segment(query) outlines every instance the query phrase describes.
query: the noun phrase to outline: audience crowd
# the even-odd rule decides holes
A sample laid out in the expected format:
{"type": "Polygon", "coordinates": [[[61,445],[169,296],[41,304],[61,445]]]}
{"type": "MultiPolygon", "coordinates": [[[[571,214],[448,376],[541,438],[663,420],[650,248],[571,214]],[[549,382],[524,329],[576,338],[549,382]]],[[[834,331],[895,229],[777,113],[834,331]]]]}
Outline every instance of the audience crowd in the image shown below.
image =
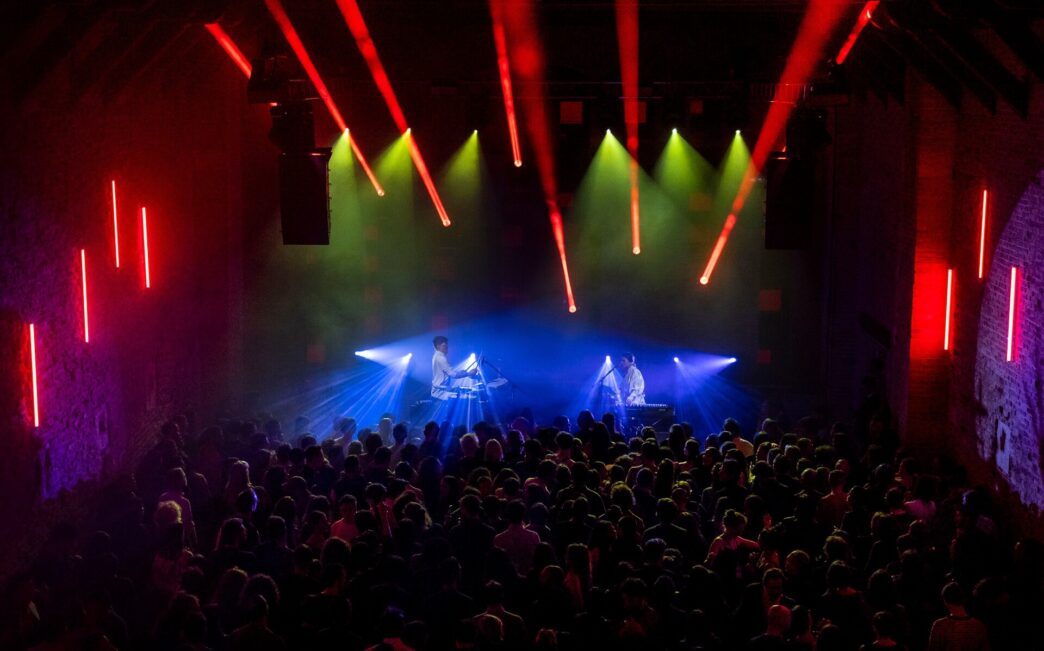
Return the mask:
{"type": "Polygon", "coordinates": [[[329,431],[309,432],[311,423],[300,417],[288,433],[273,419],[230,421],[198,431],[184,415],[167,422],[135,472],[105,488],[90,521],[57,525],[30,567],[10,578],[0,599],[0,649],[155,649],[163,651],[317,649],[361,650],[532,649],[803,650],[1044,649],[1041,627],[1044,551],[1039,540],[1010,540],[984,489],[968,488],[960,468],[935,461],[929,468],[905,452],[880,419],[858,433],[804,419],[788,427],[769,418],[748,435],[730,418],[718,434],[697,437],[685,422],[659,435],[649,427],[627,438],[609,413],[600,420],[583,411],[574,425],[562,417],[543,427],[522,416],[503,428],[479,422],[470,430],[431,422],[418,429],[385,417],[372,430],[340,417],[329,431]]]}

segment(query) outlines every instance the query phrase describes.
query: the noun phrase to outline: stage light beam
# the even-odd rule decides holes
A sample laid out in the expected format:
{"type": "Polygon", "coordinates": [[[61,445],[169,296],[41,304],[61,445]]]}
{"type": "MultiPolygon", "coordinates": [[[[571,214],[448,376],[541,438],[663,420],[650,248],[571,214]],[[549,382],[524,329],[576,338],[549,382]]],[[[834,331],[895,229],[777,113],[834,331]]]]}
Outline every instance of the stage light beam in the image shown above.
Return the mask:
{"type": "Polygon", "coordinates": [[[505,110],[514,165],[521,168],[522,163],[510,69],[502,9],[500,3],[504,0],[490,0],[490,7],[496,52],[498,61],[498,69],[505,106],[505,110]]]}
{"type": "MultiPolygon", "coordinates": [[[[734,216],[740,213],[769,154],[776,145],[795,104],[785,93],[791,92],[792,87],[804,85],[811,76],[821,57],[821,53],[841,14],[845,5],[835,0],[810,0],[800,25],[797,36],[789,54],[767,114],[762,124],[749,164],[732,203],[730,213],[734,216]]],[[[731,226],[721,232],[707,266],[711,271],[725,245],[731,226]]],[[[706,271],[700,279],[701,285],[709,282],[709,275],[706,271]]]]}
{"type": "MultiPolygon", "coordinates": [[[[527,93],[522,98],[525,103],[524,118],[532,144],[554,238],[560,259],[569,313],[576,313],[577,307],[575,302],[569,273],[561,214],[557,203],[558,191],[555,170],[554,140],[545,102],[547,98],[537,93],[527,93]]],[[[539,33],[535,2],[531,0],[515,0],[502,5],[508,44],[519,54],[510,60],[521,80],[535,88],[541,88],[544,84],[544,57],[539,33]]]]}
{"type": "Polygon", "coordinates": [[[252,66],[247,58],[223,28],[217,23],[209,23],[204,25],[207,30],[214,38],[223,50],[227,53],[234,63],[249,80],[252,72],[252,66]]]}
{"type": "Polygon", "coordinates": [[[31,363],[32,396],[33,404],[34,427],[39,428],[40,424],[40,416],[38,386],[37,360],[35,338],[35,325],[30,322],[29,327],[30,359],[31,363]]]}
{"type": "Polygon", "coordinates": [[[115,259],[115,265],[117,269],[120,267],[120,252],[119,243],[118,220],[117,198],[116,191],[116,182],[113,178],[111,182],[112,212],[113,216],[113,228],[115,259]]]}
{"type": "MultiPolygon", "coordinates": [[[[410,131],[403,111],[392,86],[356,0],[337,0],[337,4],[378,89],[399,131],[410,135],[410,131]]],[[[411,157],[434,205],[443,226],[447,227],[452,224],[434,184],[422,155],[414,140],[410,136],[409,144],[411,157]]]]}
{"type": "Polygon", "coordinates": [[[874,11],[879,3],[879,0],[870,0],[863,7],[852,29],[838,53],[834,58],[834,62],[838,65],[843,64],[861,33],[870,21],[874,11]]]}
{"type": "Polygon", "coordinates": [[[639,113],[638,87],[639,49],[639,6],[635,0],[616,0],[615,5],[616,23],[623,95],[627,150],[631,158],[630,165],[630,205],[632,252],[635,256],[641,253],[640,232],[640,208],[638,162],[639,137],[638,133],[639,113]]]}
{"type": "Polygon", "coordinates": [[[700,285],[708,285],[712,274],[724,248],[728,238],[737,220],[736,215],[730,213],[726,218],[723,229],[719,236],[705,269],[699,280],[700,285]]]}
{"type": "MultiPolygon", "coordinates": [[[[285,38],[312,82],[337,126],[341,132],[347,132],[348,128],[327,87],[321,78],[301,39],[289,18],[280,0],[265,0],[266,6],[278,25],[285,38]]],[[[354,140],[350,138],[352,149],[355,155],[374,188],[378,196],[384,196],[384,191],[354,140]]]]}
{"type": "Polygon", "coordinates": [[[84,343],[89,343],[89,323],[87,279],[86,271],[85,250],[81,249],[80,253],[81,263],[81,278],[82,290],[83,312],[84,338],[84,343]]]}

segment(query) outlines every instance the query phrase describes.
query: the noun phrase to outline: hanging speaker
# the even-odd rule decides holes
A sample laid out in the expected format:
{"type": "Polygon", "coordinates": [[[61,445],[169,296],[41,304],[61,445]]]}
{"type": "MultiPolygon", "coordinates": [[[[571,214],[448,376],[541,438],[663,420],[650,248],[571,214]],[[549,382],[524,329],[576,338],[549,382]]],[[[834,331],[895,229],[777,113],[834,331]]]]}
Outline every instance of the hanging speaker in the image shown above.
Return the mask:
{"type": "Polygon", "coordinates": [[[279,172],[280,210],[283,245],[328,245],[330,241],[330,223],[328,173],[329,148],[321,148],[306,152],[283,152],[279,157],[279,172]]]}

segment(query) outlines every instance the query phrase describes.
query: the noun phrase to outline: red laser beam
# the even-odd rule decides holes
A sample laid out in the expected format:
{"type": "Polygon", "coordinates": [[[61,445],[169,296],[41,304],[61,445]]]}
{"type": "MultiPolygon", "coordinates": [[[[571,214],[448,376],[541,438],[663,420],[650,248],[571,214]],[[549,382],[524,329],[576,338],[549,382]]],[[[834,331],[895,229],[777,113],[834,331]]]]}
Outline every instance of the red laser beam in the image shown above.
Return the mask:
{"type": "Polygon", "coordinates": [[[405,133],[408,143],[411,157],[417,169],[440,218],[441,222],[444,227],[449,227],[451,224],[449,217],[414,139],[409,129],[405,133]]]}
{"type": "Polygon", "coordinates": [[[502,8],[498,0],[490,0],[490,7],[493,26],[494,40],[498,62],[498,68],[504,100],[506,116],[515,167],[521,167],[522,163],[511,77],[506,38],[503,19],[502,8]]]}
{"type": "MultiPolygon", "coordinates": [[[[266,6],[278,25],[281,31],[322,99],[335,123],[342,133],[348,130],[347,125],[306,49],[302,41],[279,0],[265,0],[266,6]]],[[[352,150],[378,195],[384,197],[384,190],[376,178],[362,153],[355,143],[351,140],[352,150]]]]}
{"type": "Polygon", "coordinates": [[[1007,333],[1006,361],[1010,362],[1014,361],[1016,357],[1015,334],[1017,322],[1016,313],[1018,305],[1017,299],[1018,287],[1018,267],[1012,266],[1011,271],[1009,294],[1008,326],[1007,333]]]}
{"type": "Polygon", "coordinates": [[[84,337],[85,343],[89,343],[89,322],[88,299],[87,280],[85,254],[85,250],[81,248],[81,276],[83,307],[84,337]]]}
{"type": "Polygon", "coordinates": [[[35,338],[35,327],[33,323],[29,323],[29,338],[31,358],[32,395],[33,401],[34,427],[39,428],[40,424],[38,386],[37,360],[35,338]]]}
{"type": "Polygon", "coordinates": [[[562,217],[558,206],[552,133],[545,103],[545,97],[536,91],[544,87],[544,67],[542,47],[536,21],[536,9],[533,0],[490,0],[500,4],[508,43],[512,53],[510,61],[518,78],[535,90],[522,95],[524,106],[523,117],[534,152],[538,171],[547,206],[553,234],[560,259],[569,313],[577,312],[568,266],[562,217]]]}
{"type": "Polygon", "coordinates": [[[728,238],[737,220],[736,215],[730,213],[726,219],[722,230],[718,238],[704,271],[699,280],[701,285],[705,285],[709,284],[711,276],[724,248],[728,238]]]}
{"type": "Polygon", "coordinates": [[[879,4],[879,0],[869,0],[863,7],[853,27],[846,40],[839,51],[834,60],[837,65],[843,64],[857,40],[859,36],[871,19],[874,11],[879,4]]]}
{"type": "Polygon", "coordinates": [[[151,285],[149,247],[146,208],[143,206],[141,210],[143,249],[143,264],[145,287],[150,289],[151,285]]]}
{"type": "Polygon", "coordinates": [[[419,148],[410,134],[407,121],[367,27],[356,0],[337,0],[337,4],[353,37],[364,59],[394,121],[400,132],[406,135],[409,141],[409,150],[415,166],[435,207],[442,224],[447,227],[451,225],[450,219],[427,168],[419,148]]]}
{"type": "Polygon", "coordinates": [[[987,217],[988,195],[988,190],[984,189],[982,195],[981,218],[979,250],[978,269],[978,278],[981,280],[984,276],[984,267],[985,251],[986,235],[987,217]]]}
{"type": "Polygon", "coordinates": [[[639,112],[638,89],[639,33],[639,8],[636,0],[616,0],[615,6],[623,95],[627,150],[631,158],[630,169],[630,213],[631,219],[632,253],[636,255],[641,253],[640,234],[640,206],[638,180],[638,132],[639,112]]]}
{"type": "Polygon", "coordinates": [[[111,187],[112,204],[113,222],[114,247],[115,253],[115,264],[116,268],[120,268],[120,252],[119,245],[118,222],[118,217],[116,191],[116,184],[115,180],[111,180],[111,187]]]}
{"type": "MultiPolygon", "coordinates": [[[[811,76],[820,59],[824,46],[840,17],[845,4],[831,0],[811,0],[802,21],[762,127],[749,162],[730,210],[731,218],[726,220],[726,225],[739,214],[752,190],[758,174],[781,135],[794,105],[785,95],[795,86],[803,85],[811,76]]],[[[727,241],[730,228],[721,232],[707,267],[711,271],[727,241]]],[[[710,276],[706,270],[700,278],[701,285],[709,283],[710,276]]]]}
{"type": "Polygon", "coordinates": [[[953,292],[954,269],[950,268],[947,271],[946,305],[945,310],[944,339],[943,351],[950,351],[951,329],[951,323],[953,292]]]}
{"type": "Polygon", "coordinates": [[[211,23],[203,25],[214,38],[222,49],[226,52],[233,62],[249,80],[252,72],[252,68],[251,64],[247,58],[228,34],[218,23],[211,23]]]}

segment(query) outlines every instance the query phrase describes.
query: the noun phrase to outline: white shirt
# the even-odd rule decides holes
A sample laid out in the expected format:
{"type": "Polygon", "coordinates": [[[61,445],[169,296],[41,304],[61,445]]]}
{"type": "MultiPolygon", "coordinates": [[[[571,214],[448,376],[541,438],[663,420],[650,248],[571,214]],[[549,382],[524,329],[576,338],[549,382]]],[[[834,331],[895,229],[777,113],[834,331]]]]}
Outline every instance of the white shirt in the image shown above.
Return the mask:
{"type": "Polygon", "coordinates": [[[627,395],[625,399],[625,404],[629,406],[640,406],[645,404],[645,384],[643,375],[636,366],[632,365],[624,376],[624,380],[627,385],[627,395]]]}
{"type": "Polygon", "coordinates": [[[441,400],[447,400],[454,395],[444,388],[449,386],[453,377],[452,368],[449,363],[446,355],[440,351],[435,350],[432,360],[432,381],[431,396],[436,399],[441,400]]]}

